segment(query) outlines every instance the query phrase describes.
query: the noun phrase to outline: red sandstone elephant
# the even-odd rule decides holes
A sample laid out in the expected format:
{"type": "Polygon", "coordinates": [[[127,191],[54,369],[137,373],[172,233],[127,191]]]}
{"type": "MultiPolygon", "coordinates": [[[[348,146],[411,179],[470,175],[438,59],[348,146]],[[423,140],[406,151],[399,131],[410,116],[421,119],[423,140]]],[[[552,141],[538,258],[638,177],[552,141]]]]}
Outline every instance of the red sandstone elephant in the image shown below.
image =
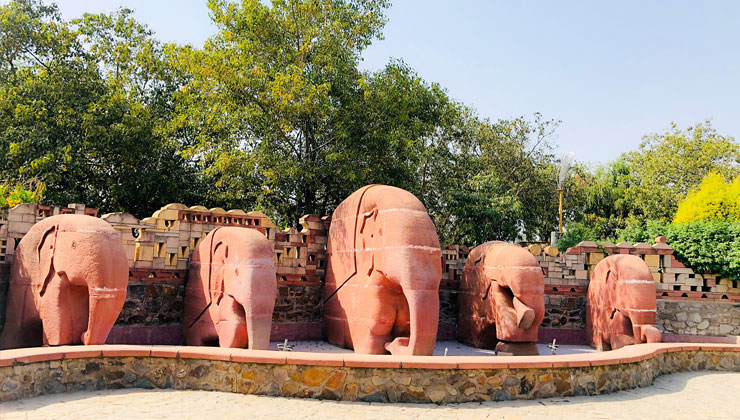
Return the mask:
{"type": "Polygon", "coordinates": [[[183,332],[188,345],[208,345],[217,344],[221,347],[261,349],[267,349],[269,345],[273,311],[277,292],[277,286],[273,244],[258,230],[240,227],[219,227],[210,232],[192,253],[186,288],[183,332]]]}
{"type": "Polygon", "coordinates": [[[439,313],[439,301],[438,290],[441,279],[441,250],[435,228],[422,203],[410,193],[398,188],[381,185],[371,185],[362,188],[351,195],[338,206],[332,217],[327,248],[329,258],[325,282],[324,333],[329,342],[343,347],[352,348],[358,353],[383,354],[432,355],[435,346],[439,313]]]}
{"type": "Polygon", "coordinates": [[[493,349],[518,355],[538,354],[536,343],[538,336],[538,328],[544,317],[544,276],[542,270],[534,256],[527,250],[520,246],[498,241],[491,241],[478,246],[470,252],[466,262],[458,296],[458,324],[457,337],[459,341],[478,347],[493,349]]]}
{"type": "Polygon", "coordinates": [[[662,338],[658,329],[654,326],[656,318],[656,289],[654,280],[647,264],[639,257],[632,255],[613,255],[604,259],[595,267],[588,290],[586,310],[586,331],[588,344],[600,350],[616,349],[632,344],[660,342],[662,338]]]}
{"type": "Polygon", "coordinates": [[[18,244],[12,265],[5,325],[0,341],[0,349],[46,345],[87,344],[104,344],[110,331],[124,304],[128,279],[128,264],[126,255],[119,235],[111,225],[101,219],[84,215],[58,215],[44,219],[33,226],[18,244]]]}

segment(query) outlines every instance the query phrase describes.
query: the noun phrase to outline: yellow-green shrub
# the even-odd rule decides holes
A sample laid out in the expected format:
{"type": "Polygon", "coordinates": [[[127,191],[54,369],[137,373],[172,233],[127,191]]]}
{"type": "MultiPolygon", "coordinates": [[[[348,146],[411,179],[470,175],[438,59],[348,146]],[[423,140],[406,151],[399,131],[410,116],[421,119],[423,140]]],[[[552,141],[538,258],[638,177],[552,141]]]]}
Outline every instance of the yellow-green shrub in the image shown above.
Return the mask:
{"type": "Polygon", "coordinates": [[[680,202],[674,218],[674,223],[683,223],[702,220],[717,220],[740,221],[740,176],[731,182],[726,182],[720,174],[710,172],[702,181],[698,189],[690,192],[684,200],[680,202]]]}

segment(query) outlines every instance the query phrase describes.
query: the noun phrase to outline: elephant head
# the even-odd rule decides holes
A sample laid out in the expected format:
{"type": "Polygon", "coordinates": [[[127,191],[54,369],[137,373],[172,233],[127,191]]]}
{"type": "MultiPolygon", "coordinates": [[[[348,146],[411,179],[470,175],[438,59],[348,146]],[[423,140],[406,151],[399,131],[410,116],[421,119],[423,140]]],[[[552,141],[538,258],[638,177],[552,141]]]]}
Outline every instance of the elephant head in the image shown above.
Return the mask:
{"type": "Polygon", "coordinates": [[[496,241],[491,241],[478,246],[469,253],[466,263],[458,297],[459,316],[458,323],[458,340],[479,347],[492,348],[516,354],[537,354],[535,343],[538,337],[538,328],[544,317],[544,277],[542,270],[534,256],[527,250],[517,245],[496,241]]]}
{"type": "Polygon", "coordinates": [[[656,288],[650,269],[640,257],[632,255],[612,255],[599,262],[595,268],[589,286],[587,300],[587,337],[589,344],[601,350],[615,349],[631,344],[660,342],[662,337],[655,326],[656,314],[656,288]]]}
{"type": "Polygon", "coordinates": [[[43,343],[50,345],[77,344],[103,344],[122,308],[125,300],[128,281],[128,261],[119,235],[109,223],[94,217],[82,215],[58,215],[44,219],[33,226],[23,238],[16,249],[11,274],[6,323],[0,343],[2,348],[33,346],[43,343]]]}
{"type": "Polygon", "coordinates": [[[186,290],[184,326],[184,334],[188,345],[203,345],[218,342],[221,347],[230,347],[258,349],[268,349],[272,319],[277,290],[273,244],[258,230],[239,227],[222,227],[212,230],[194,251],[191,259],[186,290]]]}
{"type": "Polygon", "coordinates": [[[371,185],[358,190],[341,203],[333,213],[327,248],[329,259],[326,276],[324,318],[325,333],[329,341],[337,345],[354,348],[355,352],[377,354],[389,352],[393,354],[431,355],[435,347],[439,310],[438,290],[441,279],[441,250],[435,228],[422,203],[409,192],[393,187],[381,185],[371,185]]]}

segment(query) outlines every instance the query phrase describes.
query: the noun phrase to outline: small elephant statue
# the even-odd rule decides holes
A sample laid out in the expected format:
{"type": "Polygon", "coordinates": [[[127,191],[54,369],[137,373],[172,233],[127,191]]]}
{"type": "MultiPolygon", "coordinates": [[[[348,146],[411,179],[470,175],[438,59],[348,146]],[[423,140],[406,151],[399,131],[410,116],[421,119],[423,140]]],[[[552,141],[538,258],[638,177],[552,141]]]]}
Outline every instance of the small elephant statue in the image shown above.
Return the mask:
{"type": "Polygon", "coordinates": [[[621,254],[608,256],[596,265],[588,288],[586,310],[586,333],[588,345],[600,350],[616,349],[632,344],[661,342],[663,334],[655,327],[656,315],[656,289],[654,280],[648,266],[639,256],[621,254]]]}
{"type": "Polygon", "coordinates": [[[193,252],[190,262],[185,294],[184,322],[183,327],[186,344],[195,346],[212,345],[235,348],[265,349],[269,347],[273,311],[277,294],[277,287],[274,246],[259,230],[242,227],[220,227],[213,230],[204,238],[193,252]]]}
{"type": "Polygon", "coordinates": [[[328,261],[324,291],[324,334],[330,343],[365,354],[431,355],[435,349],[439,312],[439,286],[441,279],[441,249],[434,225],[424,206],[413,194],[398,188],[382,185],[368,185],[355,192],[338,205],[332,216],[327,247],[328,261]]]}
{"type": "Polygon", "coordinates": [[[536,259],[528,250],[517,245],[498,241],[490,241],[476,247],[469,253],[465,266],[458,296],[458,322],[457,337],[458,341],[480,348],[494,349],[499,352],[515,355],[537,355],[538,328],[544,317],[544,276],[541,268],[536,259]]]}
{"type": "Polygon", "coordinates": [[[129,266],[120,236],[110,224],[103,220],[88,215],[57,215],[46,218],[35,224],[21,240],[16,248],[11,270],[5,326],[0,339],[0,349],[48,345],[52,346],[74,344],[96,345],[104,343],[124,304],[128,282],[129,266]]]}

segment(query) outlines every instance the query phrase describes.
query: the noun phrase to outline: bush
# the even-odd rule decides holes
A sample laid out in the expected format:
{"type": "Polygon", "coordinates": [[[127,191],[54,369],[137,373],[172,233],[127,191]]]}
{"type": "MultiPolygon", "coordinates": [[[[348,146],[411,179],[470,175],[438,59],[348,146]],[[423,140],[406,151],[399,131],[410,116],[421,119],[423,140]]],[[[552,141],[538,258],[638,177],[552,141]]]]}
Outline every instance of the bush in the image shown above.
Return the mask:
{"type": "Polygon", "coordinates": [[[740,279],[740,222],[713,220],[708,220],[668,225],[665,235],[669,244],[674,248],[676,258],[699,273],[708,272],[735,279],[740,279]]]}
{"type": "Polygon", "coordinates": [[[679,203],[674,219],[674,223],[682,223],[701,220],[717,220],[740,221],[740,176],[732,182],[726,182],[722,175],[715,173],[709,173],[702,181],[698,189],[689,193],[683,201],[679,203]]]}
{"type": "Polygon", "coordinates": [[[31,181],[28,186],[18,183],[13,186],[6,182],[0,185],[0,210],[11,208],[19,204],[26,203],[39,203],[45,191],[45,186],[43,183],[36,181],[31,181]]]}
{"type": "Polygon", "coordinates": [[[658,220],[647,220],[643,217],[631,217],[626,220],[625,227],[619,230],[616,236],[618,238],[616,242],[631,242],[629,243],[643,242],[652,243],[658,236],[665,235],[669,224],[658,220]]]}
{"type": "Polygon", "coordinates": [[[582,241],[593,241],[597,242],[604,241],[613,241],[619,231],[625,227],[627,219],[617,216],[610,216],[609,218],[599,217],[592,215],[586,215],[583,222],[572,222],[567,225],[566,231],[558,243],[558,249],[562,252],[582,241]]]}

